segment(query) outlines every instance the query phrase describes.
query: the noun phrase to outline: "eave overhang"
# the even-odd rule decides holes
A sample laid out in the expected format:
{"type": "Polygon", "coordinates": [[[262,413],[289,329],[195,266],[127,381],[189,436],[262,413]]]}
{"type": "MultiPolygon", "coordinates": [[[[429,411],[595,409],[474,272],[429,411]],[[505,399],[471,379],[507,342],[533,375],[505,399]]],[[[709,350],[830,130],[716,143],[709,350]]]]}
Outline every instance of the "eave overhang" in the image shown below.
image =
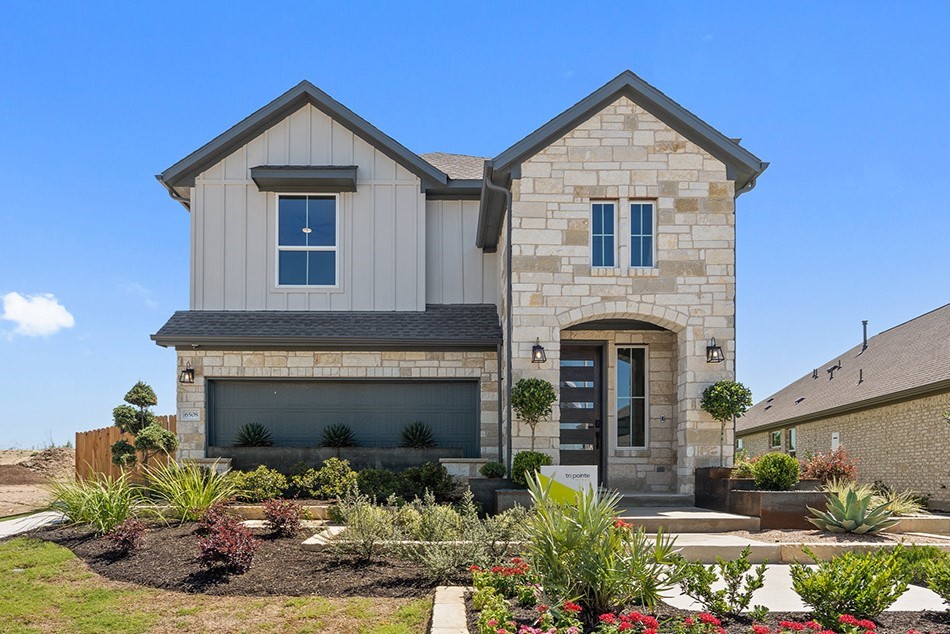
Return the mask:
{"type": "Polygon", "coordinates": [[[335,193],[356,191],[358,166],[259,166],[250,169],[251,177],[260,191],[298,193],[335,193]]]}

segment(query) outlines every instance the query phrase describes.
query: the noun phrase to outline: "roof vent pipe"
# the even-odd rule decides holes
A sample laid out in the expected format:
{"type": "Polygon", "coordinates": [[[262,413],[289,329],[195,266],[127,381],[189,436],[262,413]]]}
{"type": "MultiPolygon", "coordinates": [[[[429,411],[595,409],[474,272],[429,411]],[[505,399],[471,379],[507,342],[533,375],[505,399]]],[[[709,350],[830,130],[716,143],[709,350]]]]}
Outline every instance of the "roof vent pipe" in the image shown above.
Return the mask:
{"type": "Polygon", "coordinates": [[[867,341],[867,330],[868,320],[862,320],[863,334],[863,340],[862,353],[868,348],[867,341]]]}

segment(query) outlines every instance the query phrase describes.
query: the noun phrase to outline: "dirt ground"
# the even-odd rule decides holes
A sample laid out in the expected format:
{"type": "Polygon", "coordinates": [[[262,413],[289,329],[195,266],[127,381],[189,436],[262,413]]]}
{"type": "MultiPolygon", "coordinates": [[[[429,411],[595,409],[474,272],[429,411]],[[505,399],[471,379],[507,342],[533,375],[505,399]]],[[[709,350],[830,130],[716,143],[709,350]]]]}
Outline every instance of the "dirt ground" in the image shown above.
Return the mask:
{"type": "Polygon", "coordinates": [[[0,450],[0,517],[19,514],[42,508],[49,502],[49,493],[45,485],[51,480],[73,477],[74,471],[75,450],[66,446],[41,450],[0,450]]]}

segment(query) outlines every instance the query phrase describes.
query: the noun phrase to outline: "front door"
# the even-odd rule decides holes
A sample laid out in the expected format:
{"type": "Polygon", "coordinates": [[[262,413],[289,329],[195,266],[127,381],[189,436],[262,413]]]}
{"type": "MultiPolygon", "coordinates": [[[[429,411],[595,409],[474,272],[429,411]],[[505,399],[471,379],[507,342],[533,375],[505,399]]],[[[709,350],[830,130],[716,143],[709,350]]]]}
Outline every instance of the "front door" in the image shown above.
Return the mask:
{"type": "Polygon", "coordinates": [[[602,347],[590,345],[565,345],[562,342],[560,368],[560,463],[567,465],[598,465],[599,478],[603,481],[604,475],[601,460],[602,426],[603,421],[602,404],[602,347]]]}

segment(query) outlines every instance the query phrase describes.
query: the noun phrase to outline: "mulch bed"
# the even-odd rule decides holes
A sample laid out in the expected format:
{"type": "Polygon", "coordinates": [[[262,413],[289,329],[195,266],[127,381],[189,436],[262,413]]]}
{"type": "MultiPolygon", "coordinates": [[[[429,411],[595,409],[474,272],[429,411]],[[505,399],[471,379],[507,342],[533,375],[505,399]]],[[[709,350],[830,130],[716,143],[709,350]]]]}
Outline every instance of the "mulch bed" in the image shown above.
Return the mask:
{"type": "Polygon", "coordinates": [[[884,533],[866,534],[862,535],[850,533],[834,533],[816,530],[782,529],[773,529],[758,531],[732,531],[720,534],[729,535],[773,543],[829,544],[840,543],[869,543],[894,544],[902,542],[924,544],[950,544],[950,535],[943,539],[936,537],[929,537],[917,534],[884,533]]]}
{"type": "Polygon", "coordinates": [[[301,545],[307,534],[292,538],[274,538],[261,531],[253,531],[262,542],[250,568],[245,574],[231,575],[206,570],[197,560],[197,540],[192,523],[181,526],[156,526],[148,531],[142,548],[125,557],[115,557],[104,540],[97,538],[86,529],[62,528],[34,531],[26,536],[50,541],[70,549],[95,572],[110,579],[174,591],[215,595],[249,595],[253,596],[286,595],[292,596],[413,598],[429,595],[435,586],[424,580],[419,568],[405,562],[381,559],[365,562],[339,558],[328,553],[302,550],[301,545]]]}

